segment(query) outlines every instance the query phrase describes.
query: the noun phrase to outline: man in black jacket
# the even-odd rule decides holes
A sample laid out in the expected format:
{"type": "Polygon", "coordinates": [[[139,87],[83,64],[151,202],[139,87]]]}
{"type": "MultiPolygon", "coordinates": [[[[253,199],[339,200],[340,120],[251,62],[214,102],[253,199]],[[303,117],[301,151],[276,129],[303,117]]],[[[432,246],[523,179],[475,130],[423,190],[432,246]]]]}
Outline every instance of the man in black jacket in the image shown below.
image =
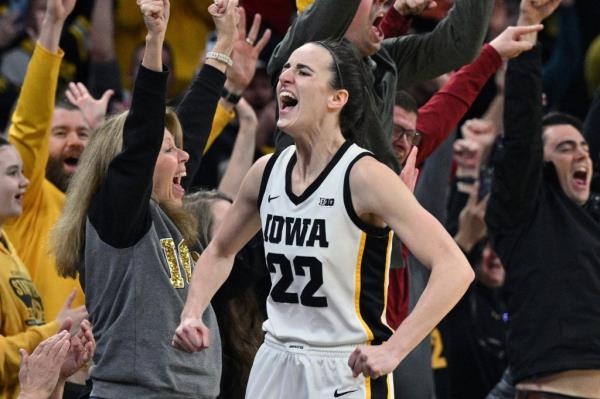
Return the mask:
{"type": "MultiPolygon", "coordinates": [[[[518,390],[517,398],[585,398],[600,399],[600,268],[600,223],[586,206],[589,199],[592,168],[588,145],[580,130],[580,126],[570,117],[555,114],[542,119],[541,50],[539,46],[509,62],[506,80],[503,150],[495,166],[493,189],[487,211],[486,220],[494,246],[507,270],[506,285],[509,315],[508,352],[509,362],[518,390]]],[[[536,6],[527,0],[523,0],[520,24],[540,23],[560,2],[555,0],[536,6]]]]}

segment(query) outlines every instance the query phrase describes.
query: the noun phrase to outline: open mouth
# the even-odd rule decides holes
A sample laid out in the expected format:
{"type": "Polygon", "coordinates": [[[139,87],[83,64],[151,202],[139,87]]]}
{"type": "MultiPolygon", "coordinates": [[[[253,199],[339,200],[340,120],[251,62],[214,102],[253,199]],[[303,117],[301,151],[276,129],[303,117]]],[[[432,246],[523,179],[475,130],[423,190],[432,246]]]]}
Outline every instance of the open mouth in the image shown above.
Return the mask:
{"type": "Polygon", "coordinates": [[[72,157],[67,157],[69,158],[65,158],[64,163],[69,166],[71,167],[75,167],[78,165],[79,159],[80,158],[72,157]]]}
{"type": "Polygon", "coordinates": [[[22,203],[23,198],[24,196],[24,192],[22,192],[15,195],[15,199],[18,203],[22,203]]]}
{"type": "Polygon", "coordinates": [[[373,22],[372,27],[373,32],[377,38],[380,41],[384,39],[384,35],[382,31],[379,27],[380,24],[384,17],[384,13],[379,13],[375,18],[373,22]]]}
{"type": "Polygon", "coordinates": [[[182,179],[186,176],[186,172],[180,172],[174,176],[173,180],[173,184],[181,186],[182,179]]]}
{"type": "Polygon", "coordinates": [[[284,90],[280,92],[279,97],[280,109],[283,110],[287,110],[287,109],[295,107],[298,103],[298,99],[296,98],[294,94],[286,90],[284,90]]]}
{"type": "Polygon", "coordinates": [[[572,176],[574,181],[577,186],[581,187],[585,187],[587,183],[588,172],[586,168],[578,168],[573,174],[572,176]]]}

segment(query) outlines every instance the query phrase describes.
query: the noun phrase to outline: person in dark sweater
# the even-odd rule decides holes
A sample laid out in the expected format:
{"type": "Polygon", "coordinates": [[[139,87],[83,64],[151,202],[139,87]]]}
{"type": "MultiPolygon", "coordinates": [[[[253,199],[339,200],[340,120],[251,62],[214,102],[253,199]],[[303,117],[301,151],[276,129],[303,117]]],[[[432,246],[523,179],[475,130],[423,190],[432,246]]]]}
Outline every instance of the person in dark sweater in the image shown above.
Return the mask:
{"type": "MultiPolygon", "coordinates": [[[[181,209],[186,175],[190,181],[198,166],[224,82],[236,33],[237,1],[220,0],[209,7],[219,34],[219,39],[178,110],[181,123],[173,111],[165,108],[167,75],[162,62],[162,47],[169,14],[169,0],[139,0],[148,32],[144,57],[137,77],[130,111],[114,117],[103,124],[91,140],[71,185],[63,215],[57,226],[53,243],[62,274],[74,276],[78,271],[84,290],[97,345],[91,377],[94,385],[91,397],[198,398],[214,398],[218,395],[221,370],[220,342],[218,332],[211,337],[213,345],[205,353],[190,355],[170,346],[169,338],[178,323],[190,282],[192,261],[190,247],[195,241],[195,226],[190,225],[191,218],[181,209]],[[184,144],[181,131],[187,132],[184,144]]],[[[208,307],[202,319],[217,329],[215,313],[208,307]]]]}
{"type": "MultiPolygon", "coordinates": [[[[506,78],[503,149],[495,163],[494,178],[486,219],[493,245],[506,268],[506,287],[510,317],[507,343],[509,364],[518,390],[517,398],[558,398],[571,397],[600,399],[600,291],[600,222],[586,206],[589,199],[592,167],[588,144],[581,133],[580,127],[569,117],[553,115],[542,122],[541,50],[539,46],[509,62],[506,78]]],[[[552,12],[559,0],[535,5],[528,1],[522,2],[519,24],[537,23],[552,12]]]]}

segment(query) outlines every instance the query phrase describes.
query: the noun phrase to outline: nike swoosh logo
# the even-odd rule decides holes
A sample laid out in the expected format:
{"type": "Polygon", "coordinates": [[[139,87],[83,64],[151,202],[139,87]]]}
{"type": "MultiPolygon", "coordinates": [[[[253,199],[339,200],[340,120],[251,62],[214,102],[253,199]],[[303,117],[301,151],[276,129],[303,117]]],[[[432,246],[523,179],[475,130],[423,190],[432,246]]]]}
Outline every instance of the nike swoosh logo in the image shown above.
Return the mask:
{"type": "Polygon", "coordinates": [[[280,197],[279,195],[277,196],[273,196],[272,198],[269,194],[268,199],[269,204],[271,201],[280,197]]]}
{"type": "Polygon", "coordinates": [[[340,397],[345,395],[351,393],[358,391],[358,389],[350,390],[351,391],[340,392],[336,389],[334,393],[334,397],[340,397]]]}

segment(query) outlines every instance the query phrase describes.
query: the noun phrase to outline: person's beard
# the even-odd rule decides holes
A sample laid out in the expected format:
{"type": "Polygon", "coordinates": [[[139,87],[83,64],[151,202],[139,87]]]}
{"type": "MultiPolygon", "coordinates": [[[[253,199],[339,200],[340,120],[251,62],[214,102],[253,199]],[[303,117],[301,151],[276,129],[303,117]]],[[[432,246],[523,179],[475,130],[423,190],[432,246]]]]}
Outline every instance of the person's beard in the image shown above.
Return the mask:
{"type": "Polygon", "coordinates": [[[67,191],[68,185],[71,179],[72,175],[64,170],[64,163],[62,159],[50,158],[49,157],[46,169],[46,178],[57,187],[60,191],[65,192],[67,191]]]}

